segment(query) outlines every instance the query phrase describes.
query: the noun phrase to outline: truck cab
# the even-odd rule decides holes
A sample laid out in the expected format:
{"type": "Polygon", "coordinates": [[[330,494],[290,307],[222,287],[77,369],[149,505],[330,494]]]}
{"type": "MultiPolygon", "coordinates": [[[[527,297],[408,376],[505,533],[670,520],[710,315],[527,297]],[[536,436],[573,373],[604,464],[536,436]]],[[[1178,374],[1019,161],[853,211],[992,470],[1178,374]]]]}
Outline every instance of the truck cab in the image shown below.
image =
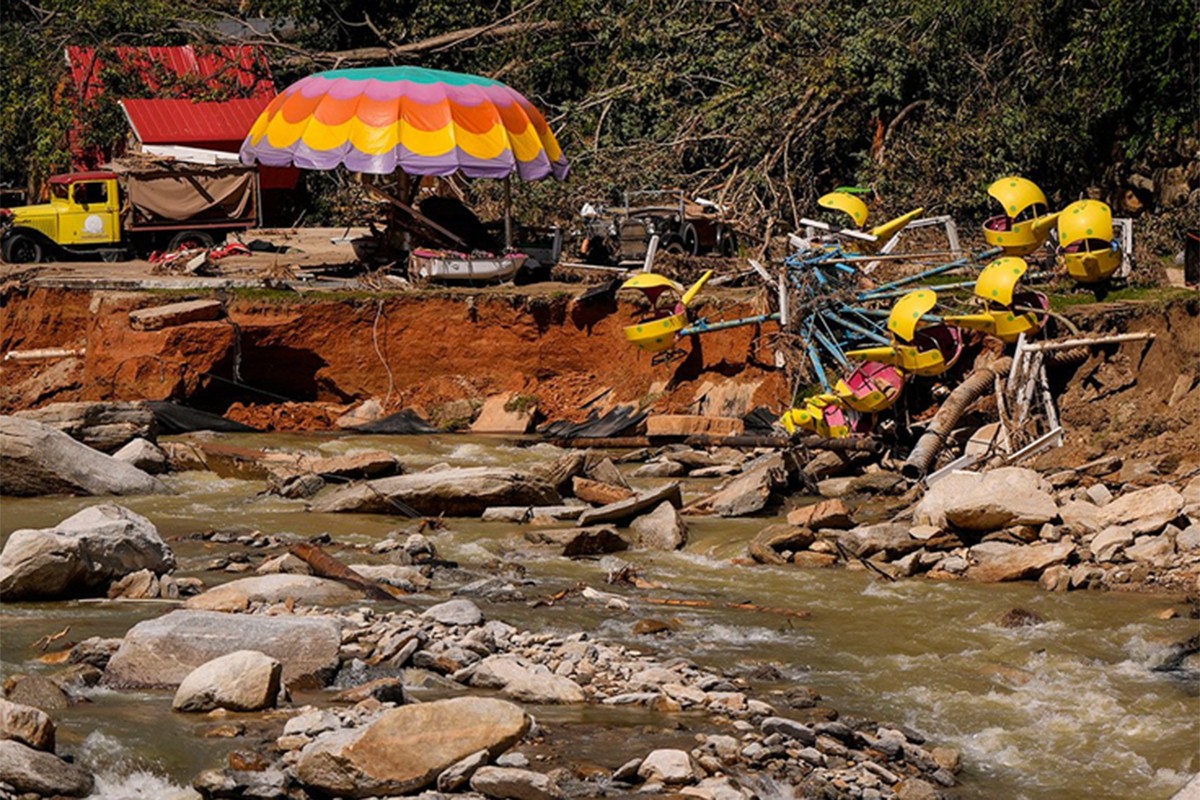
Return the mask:
{"type": "Polygon", "coordinates": [[[49,182],[50,203],[7,209],[10,214],[6,224],[11,226],[4,236],[3,256],[11,263],[39,262],[50,245],[83,251],[100,250],[102,254],[121,241],[120,208],[120,194],[116,173],[97,171],[65,174],[52,177],[49,182]]]}

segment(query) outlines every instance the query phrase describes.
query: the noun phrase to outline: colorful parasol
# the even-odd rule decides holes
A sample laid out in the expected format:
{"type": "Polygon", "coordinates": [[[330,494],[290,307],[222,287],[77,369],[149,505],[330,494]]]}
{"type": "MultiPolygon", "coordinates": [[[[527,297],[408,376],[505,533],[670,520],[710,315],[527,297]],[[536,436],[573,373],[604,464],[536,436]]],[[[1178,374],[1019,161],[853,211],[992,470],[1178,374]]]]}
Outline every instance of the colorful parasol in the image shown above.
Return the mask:
{"type": "Polygon", "coordinates": [[[311,75],[293,84],[276,97],[256,121],[241,148],[241,160],[245,165],[294,166],[305,169],[328,170],[342,165],[352,171],[387,175],[399,170],[409,174],[445,176],[457,172],[475,178],[505,178],[515,173],[523,180],[566,179],[569,164],[542,114],[523,96],[503,83],[483,77],[408,66],[336,70],[311,75]]]}

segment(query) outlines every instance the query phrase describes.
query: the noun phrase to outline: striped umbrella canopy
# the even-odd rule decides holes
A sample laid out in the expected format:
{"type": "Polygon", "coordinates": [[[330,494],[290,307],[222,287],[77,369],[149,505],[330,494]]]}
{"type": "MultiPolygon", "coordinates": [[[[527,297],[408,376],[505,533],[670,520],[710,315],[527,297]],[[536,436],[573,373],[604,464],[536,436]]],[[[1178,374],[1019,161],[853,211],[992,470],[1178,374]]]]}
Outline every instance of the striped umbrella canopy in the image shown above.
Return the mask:
{"type": "Polygon", "coordinates": [[[570,167],[543,115],[521,94],[504,84],[484,77],[416,67],[404,66],[337,70],[318,73],[297,81],[275,98],[255,122],[241,148],[240,157],[245,165],[290,166],[327,171],[341,165],[354,172],[389,174],[399,170],[412,175],[444,176],[459,172],[469,177],[504,178],[514,174],[525,180],[565,179],[570,167]]]}

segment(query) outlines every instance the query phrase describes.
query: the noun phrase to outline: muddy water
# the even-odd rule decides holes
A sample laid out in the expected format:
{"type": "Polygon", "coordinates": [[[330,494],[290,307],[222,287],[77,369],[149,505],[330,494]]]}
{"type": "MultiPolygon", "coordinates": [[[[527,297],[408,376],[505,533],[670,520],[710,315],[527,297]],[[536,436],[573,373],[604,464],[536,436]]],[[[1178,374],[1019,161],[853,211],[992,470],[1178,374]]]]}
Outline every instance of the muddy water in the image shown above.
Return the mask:
{"type": "MultiPolygon", "coordinates": [[[[691,541],[684,553],[626,553],[621,557],[640,566],[642,576],[666,588],[653,594],[811,610],[812,618],[801,620],[739,610],[639,605],[626,614],[568,603],[538,610],[514,602],[486,610],[521,626],[567,631],[584,629],[667,657],[682,656],[738,674],[771,663],[784,680],[753,683],[764,692],[799,684],[812,687],[843,713],[901,722],[964,752],[961,796],[969,798],[1168,798],[1200,765],[1200,681],[1151,672],[1144,665],[1166,644],[1194,633],[1195,621],[1157,619],[1167,600],[1099,593],[1046,594],[1026,585],[988,586],[920,581],[885,584],[862,572],[733,566],[730,562],[767,520],[692,520],[691,541]],[[1003,629],[995,621],[1013,605],[1033,610],[1048,621],[1043,626],[1003,629]],[[680,630],[657,638],[633,635],[633,624],[642,617],[678,620],[680,630]]],[[[201,736],[212,722],[171,714],[166,692],[122,693],[95,690],[87,703],[56,713],[63,745],[101,773],[97,795],[107,798],[183,798],[195,773],[220,764],[237,742],[201,736]]],[[[211,528],[333,536],[341,544],[368,544],[406,523],[397,517],[307,514],[300,502],[257,496],[261,483],[222,479],[204,472],[170,477],[175,496],[129,499],[125,504],[152,519],[168,539],[211,528]]],[[[4,673],[47,668],[31,661],[30,642],[69,623],[72,639],[120,635],[137,621],[165,612],[166,603],[83,602],[3,606],[0,666],[4,673]]],[[[230,443],[341,453],[370,447],[395,451],[412,470],[439,463],[527,465],[547,460],[559,452],[543,445],[524,448],[471,438],[262,436],[225,438],[230,443]]],[[[603,589],[603,563],[525,556],[516,526],[454,519],[435,539],[440,555],[473,570],[500,557],[522,564],[536,583],[526,592],[546,595],[581,581],[603,589]]],[[[644,712],[585,709],[541,709],[538,717],[561,726],[607,724],[615,735],[575,742],[577,758],[615,767],[624,753],[642,753],[672,733],[644,712]]],[[[46,527],[92,502],[83,498],[4,500],[0,537],[19,527],[46,527]]],[[[173,542],[183,574],[201,575],[209,584],[236,576],[202,571],[205,563],[231,546],[183,539],[173,542]]],[[[690,481],[686,493],[701,494],[709,482],[690,481]]]]}

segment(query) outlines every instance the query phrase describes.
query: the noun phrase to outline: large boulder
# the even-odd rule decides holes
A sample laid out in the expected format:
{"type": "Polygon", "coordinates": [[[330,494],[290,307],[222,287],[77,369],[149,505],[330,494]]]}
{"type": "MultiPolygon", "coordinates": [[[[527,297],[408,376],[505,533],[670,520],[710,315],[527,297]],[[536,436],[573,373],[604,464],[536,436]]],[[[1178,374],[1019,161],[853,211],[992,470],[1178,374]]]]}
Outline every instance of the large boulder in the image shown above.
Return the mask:
{"type": "Polygon", "coordinates": [[[82,495],[128,495],[170,492],[162,482],[125,461],[120,461],[79,442],[62,432],[36,421],[0,415],[0,494],[15,496],[34,496],[59,494],[82,495]]]}
{"type": "Polygon", "coordinates": [[[149,520],[123,507],[111,504],[102,504],[86,508],[49,529],[23,529],[13,532],[0,555],[0,596],[6,601],[69,596],[105,595],[110,582],[145,568],[156,574],[167,573],[175,568],[175,557],[149,520]]]}
{"type": "Polygon", "coordinates": [[[652,511],[634,519],[630,526],[637,538],[638,545],[646,549],[670,551],[683,548],[688,540],[688,526],[675,507],[669,502],[663,501],[652,511]]]}
{"type": "Polygon", "coordinates": [[[340,627],[331,619],[291,616],[236,615],[209,611],[177,610],[163,616],[137,624],[127,634],[106,667],[103,680],[105,684],[117,688],[175,688],[196,668],[217,657],[241,650],[256,650],[282,663],[282,680],[291,687],[323,686],[333,677],[339,665],[340,627]]]}
{"type": "Polygon", "coordinates": [[[218,657],[199,666],[185,677],[176,691],[172,706],[173,710],[184,712],[205,712],[220,708],[234,711],[251,712],[273,707],[279,694],[282,669],[280,662],[258,651],[242,650],[218,657]]]}
{"type": "Polygon", "coordinates": [[[94,783],[92,775],[81,767],[66,762],[51,753],[34,749],[14,740],[0,740],[0,782],[12,787],[19,794],[28,793],[48,797],[60,796],[73,797],[82,797],[91,793],[94,783]]]}
{"type": "Polygon", "coordinates": [[[0,698],[0,740],[13,740],[38,750],[53,752],[55,745],[55,727],[50,717],[43,711],[37,708],[0,698]]]}
{"type": "Polygon", "coordinates": [[[252,603],[278,603],[290,599],[302,605],[319,606],[340,606],[364,600],[363,593],[336,581],[304,574],[288,573],[276,573],[238,579],[210,589],[187,600],[184,608],[231,612],[246,610],[252,603]]]}
{"type": "Polygon", "coordinates": [[[87,446],[106,453],[114,453],[134,439],[154,439],[157,432],[155,417],[150,407],[141,402],[62,402],[50,404],[36,410],[17,411],[14,416],[22,419],[31,420],[56,429],[87,446]]]}
{"type": "Polygon", "coordinates": [[[168,471],[169,465],[167,454],[155,444],[145,439],[137,438],[132,440],[112,454],[115,459],[125,462],[149,474],[156,475],[168,471]]]}
{"type": "Polygon", "coordinates": [[[494,758],[516,743],[529,729],[530,719],[520,707],[504,700],[478,697],[463,697],[405,706],[390,710],[363,728],[338,730],[323,735],[302,749],[296,768],[296,776],[305,787],[318,793],[349,798],[408,794],[433,784],[440,772],[482,749],[494,758]]]}
{"type": "Polygon", "coordinates": [[[777,453],[764,456],[746,465],[742,474],[728,482],[720,489],[690,506],[686,511],[698,514],[713,514],[725,517],[737,517],[755,514],[766,507],[776,491],[785,487],[788,481],[788,472],[782,455],[777,453]]]}
{"type": "MultiPolygon", "coordinates": [[[[1040,476],[1032,470],[1016,467],[1005,467],[988,472],[975,474],[975,480],[959,487],[956,481],[954,494],[943,499],[942,505],[945,521],[957,529],[968,531],[987,532],[1017,525],[1041,525],[1055,518],[1059,512],[1052,496],[1043,489],[1040,476]]],[[[942,483],[934,485],[930,493],[937,493],[942,483]]]]}
{"type": "Polygon", "coordinates": [[[1174,487],[1166,484],[1139,490],[1125,494],[1100,509],[1098,520],[1101,527],[1118,526],[1126,527],[1133,534],[1137,534],[1157,532],[1179,516],[1184,506],[1184,497],[1174,487]]]}
{"type": "Polygon", "coordinates": [[[338,488],[317,498],[312,507],[315,512],[397,513],[406,506],[425,516],[480,516],[488,507],[508,505],[534,506],[557,504],[560,500],[558,493],[550,483],[527,473],[496,467],[467,467],[442,469],[380,479],[338,488]]]}
{"type": "Polygon", "coordinates": [[[1001,542],[985,542],[971,548],[969,555],[978,562],[967,570],[967,578],[981,582],[998,582],[1037,578],[1047,568],[1055,565],[1064,564],[1074,549],[1074,545],[1070,540],[1052,544],[1018,545],[1001,542]]]}

